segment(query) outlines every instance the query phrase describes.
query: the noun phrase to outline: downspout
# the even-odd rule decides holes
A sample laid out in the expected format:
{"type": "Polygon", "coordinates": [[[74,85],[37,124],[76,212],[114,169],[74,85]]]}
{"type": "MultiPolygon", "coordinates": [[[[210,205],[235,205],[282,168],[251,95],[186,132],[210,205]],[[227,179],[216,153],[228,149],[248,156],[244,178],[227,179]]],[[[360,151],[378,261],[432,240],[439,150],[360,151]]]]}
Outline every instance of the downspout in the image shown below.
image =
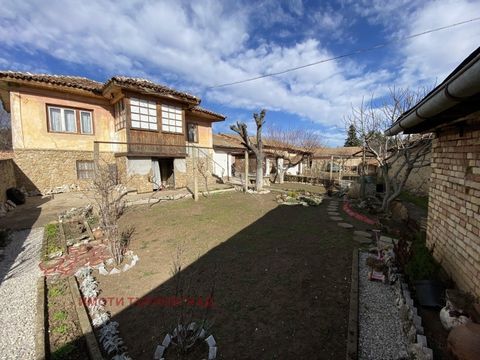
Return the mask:
{"type": "Polygon", "coordinates": [[[462,101],[480,92],[480,55],[477,55],[474,59],[444,84],[437,89],[434,93],[427,98],[423,100],[406,114],[399,119],[393,126],[385,131],[385,135],[392,136],[410,128],[414,127],[452,107],[462,101]]]}

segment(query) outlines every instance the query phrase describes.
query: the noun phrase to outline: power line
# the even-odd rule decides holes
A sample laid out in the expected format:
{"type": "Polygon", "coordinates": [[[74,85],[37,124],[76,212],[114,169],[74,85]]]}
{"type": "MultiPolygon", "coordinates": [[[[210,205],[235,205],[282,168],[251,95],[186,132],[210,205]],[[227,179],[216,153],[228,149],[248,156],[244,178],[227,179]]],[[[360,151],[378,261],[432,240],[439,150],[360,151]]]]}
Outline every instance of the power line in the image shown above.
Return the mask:
{"type": "Polygon", "coordinates": [[[385,47],[393,43],[404,41],[431,33],[443,30],[448,29],[468,23],[480,20],[480,17],[476,17],[468,20],[432,29],[390,41],[382,43],[379,43],[373,46],[365,48],[361,48],[349,53],[347,53],[333,57],[324,59],[310,63],[286,69],[281,71],[270,73],[232,82],[207,87],[207,90],[235,85],[258,80],[264,78],[276,76],[324,63],[355,55],[385,47]]]}

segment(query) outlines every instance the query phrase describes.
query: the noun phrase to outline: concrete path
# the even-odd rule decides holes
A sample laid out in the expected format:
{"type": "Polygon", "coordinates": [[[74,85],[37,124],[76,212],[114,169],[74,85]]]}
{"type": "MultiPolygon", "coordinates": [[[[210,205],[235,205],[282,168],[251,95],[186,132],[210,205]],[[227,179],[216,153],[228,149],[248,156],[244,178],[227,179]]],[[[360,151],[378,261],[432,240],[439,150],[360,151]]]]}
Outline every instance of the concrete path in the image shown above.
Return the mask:
{"type": "Polygon", "coordinates": [[[36,229],[17,231],[12,234],[12,239],[5,249],[4,257],[0,262],[0,317],[1,321],[0,332],[0,359],[35,359],[36,299],[37,294],[36,287],[37,280],[41,273],[38,267],[43,234],[43,228],[34,228],[36,229]]]}

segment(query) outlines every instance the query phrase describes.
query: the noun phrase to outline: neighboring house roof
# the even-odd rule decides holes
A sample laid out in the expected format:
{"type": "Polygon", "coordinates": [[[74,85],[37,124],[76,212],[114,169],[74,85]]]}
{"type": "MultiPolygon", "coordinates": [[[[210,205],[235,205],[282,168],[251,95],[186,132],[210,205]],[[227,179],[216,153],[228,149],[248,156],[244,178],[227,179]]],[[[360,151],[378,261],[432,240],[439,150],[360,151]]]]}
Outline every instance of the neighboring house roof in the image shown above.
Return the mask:
{"type": "Polygon", "coordinates": [[[80,89],[93,92],[100,95],[104,84],[99,82],[82,77],[74,76],[55,75],[45,74],[34,74],[26,72],[0,71],[0,79],[12,79],[35,83],[43,83],[80,89]]]}
{"type": "Polygon", "coordinates": [[[222,148],[241,149],[245,149],[245,148],[241,141],[239,137],[235,137],[234,135],[222,134],[213,134],[213,146],[215,147],[222,148]]]}
{"type": "Polygon", "coordinates": [[[389,136],[395,135],[401,132],[410,133],[428,132],[439,126],[441,126],[480,110],[480,47],[474,51],[439,85],[423,98],[420,102],[410,109],[402,114],[390,128],[385,131],[385,134],[389,136]]]}
{"type": "Polygon", "coordinates": [[[329,157],[333,156],[337,157],[338,156],[349,157],[359,155],[362,151],[362,147],[338,147],[336,148],[320,148],[316,150],[313,156],[315,158],[329,157]]]}
{"type": "Polygon", "coordinates": [[[200,99],[197,97],[188,93],[179,91],[160,84],[158,84],[146,79],[130,77],[120,76],[114,76],[105,82],[104,89],[111,84],[115,84],[121,87],[124,87],[136,90],[138,91],[151,92],[158,94],[166,95],[170,95],[181,98],[198,103],[200,102],[200,99]]]}
{"type": "Polygon", "coordinates": [[[225,120],[226,118],[226,116],[222,114],[209,110],[199,106],[196,106],[191,109],[193,113],[194,112],[198,112],[209,115],[215,117],[220,118],[218,119],[225,120]]]}

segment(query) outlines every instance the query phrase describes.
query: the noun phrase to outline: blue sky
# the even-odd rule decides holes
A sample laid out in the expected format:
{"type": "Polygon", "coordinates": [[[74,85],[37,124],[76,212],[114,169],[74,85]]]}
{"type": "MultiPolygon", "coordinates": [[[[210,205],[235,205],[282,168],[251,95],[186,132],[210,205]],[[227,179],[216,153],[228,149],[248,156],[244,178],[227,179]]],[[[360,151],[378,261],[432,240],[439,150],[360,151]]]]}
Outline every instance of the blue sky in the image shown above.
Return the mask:
{"type": "Polygon", "coordinates": [[[145,78],[187,91],[201,97],[203,106],[228,115],[227,122],[215,124],[215,132],[228,132],[230,124],[238,120],[246,122],[253,131],[252,112],[267,108],[267,125],[297,128],[318,132],[327,146],[342,146],[345,136],[344,116],[365,97],[383,97],[391,86],[404,87],[430,86],[441,81],[472,51],[480,45],[480,21],[390,45],[385,48],[278,76],[238,85],[211,89],[213,85],[240,80],[309,63],[419,32],[480,16],[480,0],[432,1],[399,0],[283,1],[266,0],[262,1],[121,1],[18,1],[0,0],[0,69],[83,76],[102,81],[114,75],[125,75],[145,78]]]}

